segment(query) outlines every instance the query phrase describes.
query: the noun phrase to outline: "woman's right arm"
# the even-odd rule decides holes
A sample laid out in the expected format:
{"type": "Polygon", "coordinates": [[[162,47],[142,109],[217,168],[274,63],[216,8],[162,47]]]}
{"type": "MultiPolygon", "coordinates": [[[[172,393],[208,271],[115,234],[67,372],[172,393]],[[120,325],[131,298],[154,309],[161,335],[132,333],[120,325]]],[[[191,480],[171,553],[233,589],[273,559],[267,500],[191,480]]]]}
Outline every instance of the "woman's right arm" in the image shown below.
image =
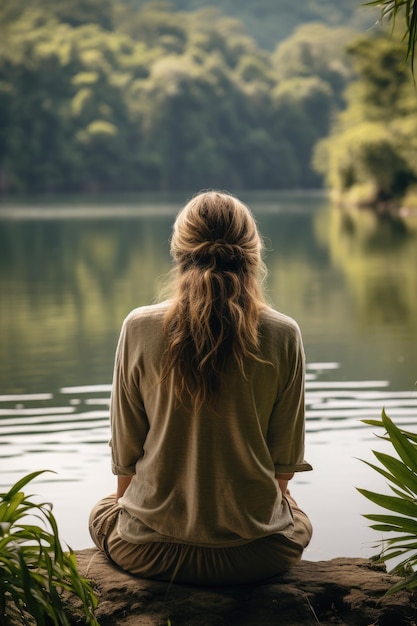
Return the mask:
{"type": "Polygon", "coordinates": [[[139,387],[139,374],[136,364],[139,360],[140,346],[140,339],[134,318],[131,314],[126,319],[123,324],[117,347],[114,370],[110,406],[111,439],[110,443],[112,454],[112,470],[114,474],[121,477],[120,491],[124,493],[130,481],[126,483],[127,479],[135,473],[135,467],[138,460],[143,454],[143,446],[149,429],[149,425],[139,387]]]}

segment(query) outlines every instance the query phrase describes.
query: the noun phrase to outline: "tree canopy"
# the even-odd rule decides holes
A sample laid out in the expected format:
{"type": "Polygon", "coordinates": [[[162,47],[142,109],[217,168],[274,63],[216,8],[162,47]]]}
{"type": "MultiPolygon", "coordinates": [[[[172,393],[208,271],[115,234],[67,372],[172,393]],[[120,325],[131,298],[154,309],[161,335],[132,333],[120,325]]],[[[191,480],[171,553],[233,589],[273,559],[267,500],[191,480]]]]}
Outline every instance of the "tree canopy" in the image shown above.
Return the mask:
{"type": "MultiPolygon", "coordinates": [[[[153,0],[161,4],[169,5],[176,11],[191,11],[209,6],[218,8],[224,14],[239,18],[260,47],[272,51],[277,44],[293,34],[297,28],[307,23],[319,22],[333,28],[342,26],[363,31],[372,26],[377,18],[378,12],[357,0],[309,0],[308,2],[288,0],[171,0],[167,3],[163,0],[153,0]]],[[[150,0],[126,0],[130,6],[138,8],[147,4],[150,0]]]]}
{"type": "Polygon", "coordinates": [[[357,77],[350,85],[347,92],[347,108],[339,114],[330,136],[319,143],[315,151],[315,167],[325,174],[327,183],[337,197],[343,196],[355,201],[373,204],[381,202],[401,200],[416,187],[417,181],[417,94],[411,73],[404,61],[404,47],[401,34],[392,35],[380,33],[370,37],[363,37],[349,47],[349,52],[353,59],[357,77]]]}
{"type": "Polygon", "coordinates": [[[410,0],[383,0],[369,4],[382,6],[382,17],[396,16],[394,35],[374,27],[358,40],[353,25],[361,5],[351,0],[339,1],[317,0],[301,5],[285,0],[264,0],[258,3],[236,0],[212,0],[228,12],[228,16],[201,0],[61,0],[0,0],[0,192],[115,190],[166,190],[217,187],[237,189],[315,187],[325,181],[338,194],[363,192],[373,201],[398,197],[412,189],[416,178],[416,92],[411,73],[404,62],[404,22],[398,19],[402,14],[411,42],[416,35],[416,4],[410,0]],[[267,48],[249,17],[277,26],[275,47],[267,48]],[[284,23],[288,31],[285,39],[278,31],[284,23]]]}
{"type": "Polygon", "coordinates": [[[301,28],[272,52],[261,49],[238,19],[225,16],[213,7],[190,12],[173,10],[170,3],[156,0],[139,7],[111,0],[70,0],[57,3],[53,0],[2,0],[0,7],[1,48],[0,65],[0,187],[3,191],[136,190],[194,189],[199,187],[256,188],[309,187],[320,184],[320,176],[311,169],[311,154],[316,141],[327,134],[332,117],[341,106],[343,89],[350,77],[349,64],[342,45],[351,37],[351,30],[322,25],[301,28]]]}

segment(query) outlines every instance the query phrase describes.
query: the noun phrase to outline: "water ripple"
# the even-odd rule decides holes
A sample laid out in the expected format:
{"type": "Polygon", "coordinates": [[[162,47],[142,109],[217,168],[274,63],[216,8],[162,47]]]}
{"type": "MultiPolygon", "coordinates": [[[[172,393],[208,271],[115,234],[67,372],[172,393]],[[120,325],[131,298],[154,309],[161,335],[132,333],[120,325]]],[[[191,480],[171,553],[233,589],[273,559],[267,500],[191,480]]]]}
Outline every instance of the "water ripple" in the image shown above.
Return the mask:
{"type": "MultiPolygon", "coordinates": [[[[1,458],[42,453],[46,457],[64,449],[69,441],[77,441],[78,451],[84,445],[98,448],[109,440],[109,403],[111,384],[61,387],[56,397],[51,393],[0,395],[0,440],[3,453],[1,458]],[[56,439],[59,433],[65,433],[61,441],[56,439]]],[[[358,380],[354,381],[320,380],[320,376],[328,372],[334,372],[340,366],[336,363],[311,363],[306,367],[311,377],[306,384],[306,427],[310,444],[314,446],[315,438],[325,433],[330,443],[333,436],[339,431],[353,431],[363,427],[362,419],[379,419],[383,407],[399,425],[414,425],[417,410],[417,392],[389,390],[389,382],[384,380],[358,380]]],[[[97,448],[93,454],[102,453],[97,448]]]]}

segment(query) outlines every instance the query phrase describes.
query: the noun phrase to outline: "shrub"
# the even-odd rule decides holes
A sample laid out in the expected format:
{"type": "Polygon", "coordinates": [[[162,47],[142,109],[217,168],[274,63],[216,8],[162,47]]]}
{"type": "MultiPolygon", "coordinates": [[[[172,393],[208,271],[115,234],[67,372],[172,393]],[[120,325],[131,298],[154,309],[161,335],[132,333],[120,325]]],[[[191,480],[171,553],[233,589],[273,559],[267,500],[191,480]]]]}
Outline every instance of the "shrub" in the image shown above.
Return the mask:
{"type": "Polygon", "coordinates": [[[364,420],[364,423],[384,428],[386,432],[381,438],[391,443],[398,457],[375,451],[373,453],[382,466],[378,466],[364,461],[372,468],[384,477],[388,482],[390,488],[394,495],[385,495],[362,489],[357,489],[361,494],[387,511],[395,514],[368,514],[363,516],[374,522],[370,528],[383,533],[395,533],[395,536],[379,541],[382,551],[378,558],[379,562],[385,562],[391,559],[401,559],[392,571],[403,576],[403,579],[389,590],[389,594],[407,587],[413,591],[417,589],[417,572],[415,568],[417,564],[417,434],[409,432],[396,426],[383,410],[381,420],[364,420]]]}
{"type": "Polygon", "coordinates": [[[90,581],[82,577],[77,569],[76,557],[73,550],[64,551],[59,540],[57,524],[50,503],[35,503],[21,491],[28,483],[44,471],[38,471],[27,475],[20,480],[6,493],[0,494],[0,624],[11,626],[33,625],[42,626],[70,626],[70,622],[65,606],[65,597],[72,593],[81,600],[85,623],[91,626],[99,626],[94,614],[97,603],[90,581]],[[40,520],[40,524],[31,523],[31,519],[40,520]]]}

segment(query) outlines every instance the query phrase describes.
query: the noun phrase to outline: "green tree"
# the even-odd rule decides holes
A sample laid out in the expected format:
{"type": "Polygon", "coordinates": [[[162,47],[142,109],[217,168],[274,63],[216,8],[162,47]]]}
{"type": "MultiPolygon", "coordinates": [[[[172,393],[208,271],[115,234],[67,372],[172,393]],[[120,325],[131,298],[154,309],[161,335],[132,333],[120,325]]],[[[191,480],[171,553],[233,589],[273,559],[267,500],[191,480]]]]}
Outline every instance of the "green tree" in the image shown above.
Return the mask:
{"type": "Polygon", "coordinates": [[[233,188],[269,188],[319,185],[320,177],[311,170],[310,160],[314,143],[328,132],[329,121],[341,104],[342,87],[349,73],[340,48],[342,35],[331,37],[331,29],[316,26],[296,34],[289,44],[272,55],[258,47],[237,18],[224,16],[216,8],[205,7],[193,12],[173,11],[171,4],[161,0],[145,3],[105,1],[98,8],[96,0],[77,0],[73,3],[35,0],[29,4],[21,0],[0,4],[0,22],[5,27],[0,58],[0,188],[6,191],[40,191],[154,189],[190,189],[199,186],[217,186],[233,188]]]}
{"type": "Polygon", "coordinates": [[[272,56],[272,61],[278,81],[291,79],[298,77],[312,77],[319,78],[328,85],[339,108],[343,103],[343,93],[348,83],[352,78],[352,67],[345,48],[355,35],[355,31],[350,28],[340,27],[336,28],[328,26],[322,23],[313,23],[300,26],[295,32],[282,42],[278,44],[272,56]]]}
{"type": "Polygon", "coordinates": [[[27,9],[8,29],[9,48],[2,56],[0,63],[0,106],[4,111],[7,122],[0,130],[4,140],[0,166],[4,185],[12,189],[33,191],[60,190],[88,187],[113,186],[134,181],[136,150],[131,150],[131,143],[137,144],[135,131],[132,127],[126,95],[127,86],[139,76],[148,73],[145,47],[132,41],[124,34],[106,31],[93,23],[73,27],[37,10],[27,9]]]}
{"type": "Polygon", "coordinates": [[[113,18],[114,4],[113,0],[58,0],[29,0],[1,0],[0,5],[0,23],[3,28],[10,23],[16,21],[26,10],[34,11],[41,13],[45,16],[54,17],[61,23],[66,23],[72,26],[77,26],[88,23],[95,23],[108,30],[111,30],[113,25],[113,18]]]}
{"type": "Polygon", "coordinates": [[[1,102],[4,108],[8,126],[3,128],[3,144],[1,168],[4,178],[17,188],[49,189],[51,185],[62,183],[61,172],[69,166],[72,156],[68,143],[70,136],[70,129],[63,121],[63,114],[70,89],[66,76],[61,72],[62,58],[65,54],[64,50],[59,54],[57,49],[48,47],[48,32],[54,31],[59,39],[59,24],[52,18],[44,18],[39,12],[26,12],[20,19],[13,38],[14,46],[8,51],[4,51],[0,63],[1,102]]]}
{"type": "Polygon", "coordinates": [[[327,184],[338,198],[345,197],[369,204],[401,199],[417,181],[416,150],[417,113],[415,103],[415,89],[412,77],[400,60],[403,56],[403,45],[398,36],[391,36],[381,33],[373,36],[360,39],[349,47],[358,77],[349,87],[347,93],[347,108],[338,117],[331,136],[317,145],[314,156],[314,166],[326,176],[327,184]]]}
{"type": "MultiPolygon", "coordinates": [[[[173,10],[191,12],[208,6],[215,7],[221,10],[223,14],[237,18],[244,24],[245,28],[256,41],[261,48],[273,51],[277,43],[286,39],[302,24],[319,21],[331,27],[342,26],[348,26],[363,31],[373,25],[378,14],[377,9],[364,8],[358,0],[357,4],[352,0],[310,0],[306,2],[297,2],[291,0],[227,0],[172,0],[170,3],[173,10]]],[[[129,0],[129,4],[135,8],[147,5],[161,6],[161,0],[129,0]]]]}
{"type": "Polygon", "coordinates": [[[276,86],[273,93],[274,113],[273,117],[274,131],[275,136],[282,137],[293,153],[293,159],[298,171],[296,179],[302,181],[302,186],[309,187],[317,186],[320,180],[312,171],[310,166],[313,148],[318,140],[327,134],[330,120],[334,109],[334,102],[329,86],[317,77],[299,78],[284,80],[276,86]]]}

